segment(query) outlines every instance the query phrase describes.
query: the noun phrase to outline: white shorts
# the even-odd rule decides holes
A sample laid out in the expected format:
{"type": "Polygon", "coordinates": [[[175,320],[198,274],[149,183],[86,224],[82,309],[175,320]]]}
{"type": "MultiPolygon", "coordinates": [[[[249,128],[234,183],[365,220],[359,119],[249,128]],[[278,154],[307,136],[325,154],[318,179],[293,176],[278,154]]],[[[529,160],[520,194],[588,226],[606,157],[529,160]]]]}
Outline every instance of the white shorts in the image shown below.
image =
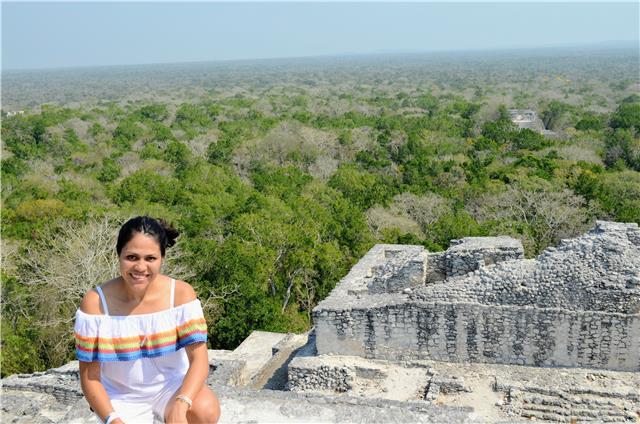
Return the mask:
{"type": "Polygon", "coordinates": [[[172,384],[167,386],[160,392],[151,399],[147,401],[135,401],[116,399],[111,399],[111,404],[122,420],[126,424],[155,424],[164,423],[165,410],[169,402],[175,395],[181,386],[182,381],[180,380],[172,384]]]}

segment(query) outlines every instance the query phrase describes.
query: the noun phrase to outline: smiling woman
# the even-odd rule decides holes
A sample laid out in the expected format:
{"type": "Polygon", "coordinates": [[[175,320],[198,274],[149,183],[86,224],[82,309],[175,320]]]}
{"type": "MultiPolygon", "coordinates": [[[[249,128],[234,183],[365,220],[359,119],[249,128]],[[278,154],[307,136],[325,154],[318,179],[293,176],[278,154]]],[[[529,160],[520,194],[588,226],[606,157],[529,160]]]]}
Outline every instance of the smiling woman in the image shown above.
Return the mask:
{"type": "Polygon", "coordinates": [[[216,423],[220,413],[218,399],[205,383],[208,371],[208,362],[206,344],[207,330],[200,303],[190,285],[161,274],[161,269],[166,249],[174,244],[179,233],[163,221],[144,216],[131,219],[120,229],[116,249],[119,260],[120,275],[86,294],[76,316],[75,331],[77,356],[80,362],[80,374],[82,390],[92,409],[103,422],[109,424],[132,423],[216,423]]]}

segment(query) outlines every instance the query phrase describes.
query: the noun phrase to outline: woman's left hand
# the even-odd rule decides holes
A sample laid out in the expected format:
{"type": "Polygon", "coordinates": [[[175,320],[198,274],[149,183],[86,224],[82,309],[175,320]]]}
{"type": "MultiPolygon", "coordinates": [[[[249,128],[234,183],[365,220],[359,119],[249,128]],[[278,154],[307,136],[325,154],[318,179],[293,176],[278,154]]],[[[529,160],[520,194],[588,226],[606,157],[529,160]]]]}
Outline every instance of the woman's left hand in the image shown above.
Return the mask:
{"type": "Polygon", "coordinates": [[[187,415],[188,406],[185,402],[178,400],[174,400],[173,403],[168,410],[166,414],[166,424],[186,424],[187,422],[186,413],[187,415]]]}

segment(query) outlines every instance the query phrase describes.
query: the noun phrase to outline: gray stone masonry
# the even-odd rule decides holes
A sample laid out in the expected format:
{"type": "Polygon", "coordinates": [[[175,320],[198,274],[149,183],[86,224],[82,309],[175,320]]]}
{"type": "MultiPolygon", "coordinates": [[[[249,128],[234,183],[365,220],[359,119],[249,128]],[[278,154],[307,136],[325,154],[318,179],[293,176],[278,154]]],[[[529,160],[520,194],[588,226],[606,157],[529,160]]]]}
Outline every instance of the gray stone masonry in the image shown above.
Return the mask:
{"type": "MultiPolygon", "coordinates": [[[[430,255],[421,255],[427,259],[424,283],[393,283],[392,287],[405,287],[399,292],[367,291],[376,275],[373,269],[394,269],[393,265],[379,263],[409,256],[397,254],[386,257],[381,252],[402,250],[402,246],[377,245],[358,263],[329,296],[314,309],[318,354],[348,355],[390,360],[434,359],[443,361],[597,368],[640,372],[640,231],[637,224],[625,224],[599,221],[593,229],[583,236],[563,241],[558,247],[548,248],[534,260],[521,259],[521,245],[507,238],[462,239],[440,256],[437,262],[445,266],[443,281],[428,284],[430,255]]],[[[412,252],[422,248],[411,246],[412,252]]]]}
{"type": "Polygon", "coordinates": [[[444,254],[445,278],[464,275],[474,271],[486,265],[490,265],[505,261],[524,258],[524,251],[520,241],[510,237],[503,236],[499,237],[468,237],[458,240],[451,240],[451,246],[444,254]]]}
{"type": "Polygon", "coordinates": [[[372,294],[377,293],[398,293],[405,289],[417,286],[425,282],[426,251],[419,247],[407,247],[401,249],[385,248],[383,252],[384,259],[389,259],[383,261],[378,265],[373,266],[371,270],[372,274],[367,284],[368,293],[372,294]]]}

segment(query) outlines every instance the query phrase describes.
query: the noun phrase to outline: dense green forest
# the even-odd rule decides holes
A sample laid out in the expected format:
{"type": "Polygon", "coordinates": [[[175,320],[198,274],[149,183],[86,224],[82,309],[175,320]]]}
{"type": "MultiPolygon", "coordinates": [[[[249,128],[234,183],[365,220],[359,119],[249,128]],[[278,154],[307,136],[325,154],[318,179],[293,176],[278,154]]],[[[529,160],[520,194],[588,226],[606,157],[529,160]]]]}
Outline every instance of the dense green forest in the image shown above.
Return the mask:
{"type": "Polygon", "coordinates": [[[233,349],[253,330],[302,332],[311,326],[311,310],[361,256],[377,242],[420,244],[432,251],[446,249],[451,238],[509,234],[522,240],[529,258],[563,238],[581,233],[598,218],[640,223],[640,87],[637,49],[604,51],[537,51],[470,56],[458,55],[404,56],[192,65],[3,74],[2,175],[2,375],[46,369],[73,359],[73,317],[84,291],[115,275],[115,234],[120,224],[133,215],[146,214],[167,219],[183,232],[177,245],[168,251],[166,272],[190,282],[196,289],[208,315],[211,348],[233,349]],[[545,130],[517,129],[506,110],[513,108],[535,109],[545,130]],[[25,113],[8,116],[6,111],[20,109],[25,113]]]}

